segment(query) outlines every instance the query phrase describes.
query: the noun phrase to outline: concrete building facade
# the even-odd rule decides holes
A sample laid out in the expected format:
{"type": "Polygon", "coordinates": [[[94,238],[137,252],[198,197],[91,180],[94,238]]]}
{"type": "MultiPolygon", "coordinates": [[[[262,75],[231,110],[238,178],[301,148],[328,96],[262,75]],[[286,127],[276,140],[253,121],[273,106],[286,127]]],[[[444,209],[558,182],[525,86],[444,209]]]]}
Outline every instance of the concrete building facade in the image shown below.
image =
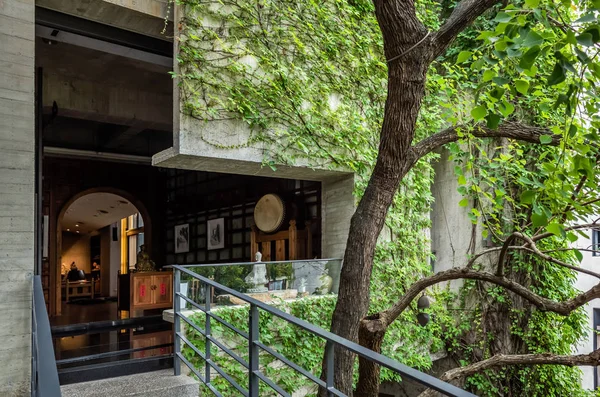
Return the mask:
{"type": "Polygon", "coordinates": [[[354,208],[354,181],[352,173],[342,171],[316,170],[305,167],[280,167],[277,172],[262,167],[262,158],[253,152],[221,152],[215,148],[201,145],[193,132],[198,128],[207,128],[214,133],[226,131],[229,135],[244,134],[231,126],[211,125],[200,127],[182,118],[176,82],[168,75],[178,51],[173,38],[173,11],[168,0],[100,0],[91,2],[79,0],[0,0],[0,271],[0,310],[4,317],[0,325],[0,361],[11,364],[0,367],[0,396],[29,396],[31,377],[32,276],[46,271],[49,286],[45,291],[47,303],[54,296],[50,283],[60,289],[59,263],[48,258],[56,255],[51,246],[44,256],[41,248],[49,237],[43,237],[42,219],[48,215],[47,231],[56,231],[57,202],[65,203],[77,193],[58,183],[51,189],[43,190],[44,158],[67,157],[89,160],[101,158],[117,163],[126,157],[131,161],[151,162],[156,167],[313,181],[321,183],[321,257],[342,257],[345,246],[350,218],[354,208]],[[83,131],[90,127],[98,132],[93,139],[84,137],[83,131]],[[39,137],[39,130],[54,122],[54,126],[39,137]],[[119,147],[129,147],[127,156],[116,153],[119,147]],[[154,50],[148,50],[147,40],[153,40],[154,50]],[[54,144],[69,141],[73,147],[54,144]],[[36,84],[36,67],[43,69],[38,75],[36,84]]]}

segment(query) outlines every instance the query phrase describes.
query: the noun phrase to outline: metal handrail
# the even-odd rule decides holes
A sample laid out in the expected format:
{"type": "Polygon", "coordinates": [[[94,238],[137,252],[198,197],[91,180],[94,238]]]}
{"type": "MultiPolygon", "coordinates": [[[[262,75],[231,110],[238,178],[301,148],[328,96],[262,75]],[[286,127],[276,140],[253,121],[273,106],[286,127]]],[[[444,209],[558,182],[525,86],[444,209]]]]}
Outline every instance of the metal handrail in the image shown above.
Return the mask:
{"type": "MultiPolygon", "coordinates": [[[[344,348],[364,358],[398,373],[423,385],[449,396],[464,397],[473,397],[474,395],[459,388],[366,348],[271,306],[200,275],[187,268],[195,266],[172,265],[174,272],[174,338],[175,344],[174,367],[176,376],[180,374],[181,361],[216,395],[221,396],[211,383],[211,367],[223,376],[224,372],[211,358],[211,318],[215,319],[211,314],[210,288],[205,288],[206,294],[204,307],[194,302],[193,306],[206,313],[204,330],[200,330],[197,325],[192,326],[205,337],[205,350],[203,354],[182,335],[180,318],[190,325],[193,323],[181,312],[181,297],[190,302],[180,291],[181,272],[207,285],[214,287],[243,301],[250,304],[249,321],[249,333],[245,335],[239,334],[247,338],[249,353],[248,390],[238,388],[229,376],[223,377],[245,396],[259,397],[259,382],[262,381],[283,396],[290,396],[262,373],[259,367],[259,354],[261,350],[273,355],[274,351],[264,345],[260,341],[259,316],[261,310],[269,313],[324,339],[326,343],[325,351],[326,357],[326,378],[324,382],[297,365],[279,353],[275,357],[299,372],[318,385],[326,388],[329,396],[346,396],[334,387],[334,346],[344,348]],[[205,361],[204,377],[181,353],[181,340],[205,361]]],[[[237,329],[219,317],[217,320],[232,329],[237,329]]],[[[222,345],[218,346],[228,354],[233,353],[222,345]]],[[[296,262],[294,261],[285,261],[281,263],[296,262]]]]}
{"type": "Polygon", "coordinates": [[[325,258],[321,259],[310,259],[294,260],[272,261],[248,262],[219,263],[205,263],[186,265],[167,265],[162,268],[176,268],[186,269],[200,267],[213,267],[236,266],[240,266],[245,265],[247,266],[261,264],[275,265],[279,264],[300,263],[328,262],[333,261],[341,261],[341,259],[333,258],[325,258]]]}
{"type": "Polygon", "coordinates": [[[31,386],[31,397],[60,397],[61,393],[57,369],[53,347],[51,331],[42,288],[41,277],[37,274],[33,279],[32,318],[32,363],[31,386]]]}

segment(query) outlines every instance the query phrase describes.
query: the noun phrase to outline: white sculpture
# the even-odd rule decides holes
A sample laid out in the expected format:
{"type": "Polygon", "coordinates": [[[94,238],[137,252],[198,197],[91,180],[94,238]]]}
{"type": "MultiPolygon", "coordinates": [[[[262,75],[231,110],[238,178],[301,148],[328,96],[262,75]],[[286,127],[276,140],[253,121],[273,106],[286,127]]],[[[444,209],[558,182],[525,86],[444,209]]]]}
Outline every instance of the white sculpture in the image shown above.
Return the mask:
{"type": "MultiPolygon", "coordinates": [[[[245,279],[246,283],[250,284],[252,287],[247,290],[251,293],[260,292],[265,292],[269,290],[264,286],[267,282],[266,273],[266,264],[262,263],[258,263],[253,266],[252,271],[247,275],[245,279]]],[[[262,254],[258,251],[255,256],[256,262],[260,262],[262,258],[262,254]]]]}
{"type": "Polygon", "coordinates": [[[306,292],[307,281],[306,278],[302,278],[300,281],[300,283],[298,289],[298,293],[302,293],[306,292]]]}

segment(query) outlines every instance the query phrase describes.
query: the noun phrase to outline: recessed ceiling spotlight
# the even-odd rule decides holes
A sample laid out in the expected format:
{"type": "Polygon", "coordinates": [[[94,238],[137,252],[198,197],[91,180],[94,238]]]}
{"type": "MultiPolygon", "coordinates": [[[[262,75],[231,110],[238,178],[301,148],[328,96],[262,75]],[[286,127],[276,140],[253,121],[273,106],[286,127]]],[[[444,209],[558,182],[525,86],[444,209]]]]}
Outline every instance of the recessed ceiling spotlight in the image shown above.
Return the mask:
{"type": "Polygon", "coordinates": [[[79,227],[79,224],[74,225],[77,227],[79,227]]]}
{"type": "Polygon", "coordinates": [[[75,232],[78,234],[81,232],[79,230],[75,232]]]}
{"type": "Polygon", "coordinates": [[[70,231],[70,229],[67,229],[67,231],[70,231]]]}

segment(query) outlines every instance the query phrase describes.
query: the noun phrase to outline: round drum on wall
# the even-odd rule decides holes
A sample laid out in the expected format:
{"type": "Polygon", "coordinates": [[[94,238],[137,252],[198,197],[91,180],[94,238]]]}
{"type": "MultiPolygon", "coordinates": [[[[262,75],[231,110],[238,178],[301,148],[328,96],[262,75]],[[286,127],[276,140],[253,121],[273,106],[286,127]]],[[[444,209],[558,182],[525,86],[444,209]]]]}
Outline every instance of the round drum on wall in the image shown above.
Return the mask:
{"type": "Polygon", "coordinates": [[[285,205],[281,198],[277,195],[273,194],[267,194],[260,198],[255,207],[254,212],[254,220],[258,229],[266,233],[271,233],[276,231],[280,228],[284,221],[286,213],[285,205]]]}

